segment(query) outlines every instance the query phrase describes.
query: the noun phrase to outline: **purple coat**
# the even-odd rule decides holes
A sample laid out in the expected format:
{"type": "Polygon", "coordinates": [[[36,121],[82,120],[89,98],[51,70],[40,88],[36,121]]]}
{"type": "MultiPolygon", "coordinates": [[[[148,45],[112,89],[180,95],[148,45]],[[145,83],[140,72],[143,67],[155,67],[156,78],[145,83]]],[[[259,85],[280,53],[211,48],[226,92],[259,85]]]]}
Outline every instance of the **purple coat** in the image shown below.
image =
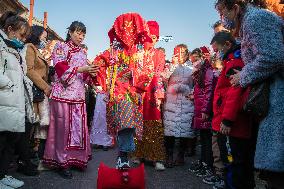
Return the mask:
{"type": "Polygon", "coordinates": [[[200,69],[194,73],[194,108],[195,106],[194,113],[194,118],[192,126],[192,128],[197,129],[210,129],[211,127],[211,119],[213,112],[213,104],[214,90],[216,83],[216,78],[214,75],[213,69],[209,63],[206,63],[205,67],[204,68],[204,79],[203,86],[200,85],[198,81],[199,80],[199,76],[201,73],[200,69]],[[202,117],[202,113],[204,113],[210,116],[211,117],[207,120],[203,120],[202,117]]]}

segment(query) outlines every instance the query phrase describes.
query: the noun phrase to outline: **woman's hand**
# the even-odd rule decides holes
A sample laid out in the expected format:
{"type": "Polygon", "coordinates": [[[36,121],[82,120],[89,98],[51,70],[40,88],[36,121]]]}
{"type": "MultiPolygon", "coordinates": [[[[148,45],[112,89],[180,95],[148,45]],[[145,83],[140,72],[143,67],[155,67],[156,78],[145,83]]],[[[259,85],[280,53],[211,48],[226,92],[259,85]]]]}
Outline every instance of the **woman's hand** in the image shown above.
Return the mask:
{"type": "Polygon", "coordinates": [[[236,74],[230,76],[231,82],[230,80],[231,84],[231,85],[236,86],[238,86],[240,83],[240,72],[242,71],[236,70],[234,68],[234,70],[236,74]]]}
{"type": "Polygon", "coordinates": [[[99,70],[99,66],[97,65],[89,65],[87,66],[79,67],[78,70],[79,73],[88,73],[92,75],[92,76],[96,76],[96,75],[99,70]]]}
{"type": "Polygon", "coordinates": [[[225,135],[229,135],[231,131],[231,129],[232,128],[228,127],[222,123],[221,122],[220,129],[220,133],[225,135]]]}
{"type": "Polygon", "coordinates": [[[156,100],[156,104],[159,110],[160,110],[161,105],[163,101],[164,100],[160,98],[156,100]]]}
{"type": "Polygon", "coordinates": [[[177,55],[174,55],[172,58],[173,64],[178,64],[179,63],[179,59],[177,55]]]}
{"type": "Polygon", "coordinates": [[[185,96],[188,100],[193,101],[194,101],[194,95],[192,94],[188,94],[190,95],[185,96]]]}
{"type": "Polygon", "coordinates": [[[51,89],[52,88],[48,87],[44,90],[44,94],[48,97],[49,97],[51,93],[51,89]]]}

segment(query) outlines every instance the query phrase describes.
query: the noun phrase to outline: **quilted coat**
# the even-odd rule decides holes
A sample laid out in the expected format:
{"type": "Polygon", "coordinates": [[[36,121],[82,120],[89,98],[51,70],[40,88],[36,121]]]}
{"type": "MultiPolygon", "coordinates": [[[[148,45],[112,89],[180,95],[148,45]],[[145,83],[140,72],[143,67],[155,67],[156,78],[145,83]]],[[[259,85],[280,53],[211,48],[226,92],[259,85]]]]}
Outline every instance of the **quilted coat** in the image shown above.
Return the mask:
{"type": "Polygon", "coordinates": [[[168,86],[166,93],[166,99],[164,107],[164,118],[165,136],[184,137],[190,138],[194,137],[194,132],[191,127],[193,116],[194,110],[194,106],[193,102],[185,97],[191,93],[192,93],[193,87],[192,71],[192,67],[190,66],[191,62],[187,62],[182,65],[178,65],[174,71],[171,75],[169,79],[168,86]]]}

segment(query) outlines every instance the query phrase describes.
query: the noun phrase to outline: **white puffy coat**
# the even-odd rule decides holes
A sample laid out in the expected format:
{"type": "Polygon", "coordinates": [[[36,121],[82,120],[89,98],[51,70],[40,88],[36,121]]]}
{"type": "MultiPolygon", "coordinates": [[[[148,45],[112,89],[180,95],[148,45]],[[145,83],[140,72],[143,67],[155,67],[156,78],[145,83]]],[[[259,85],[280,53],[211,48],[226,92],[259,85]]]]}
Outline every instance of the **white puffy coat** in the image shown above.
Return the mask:
{"type": "Polygon", "coordinates": [[[192,67],[190,66],[190,62],[186,62],[186,63],[182,65],[178,65],[174,71],[171,75],[169,79],[168,86],[166,94],[166,101],[164,107],[164,117],[163,115],[165,130],[165,136],[183,137],[190,138],[194,137],[195,134],[191,127],[194,111],[194,107],[193,102],[187,99],[186,96],[190,94],[193,90],[192,67]]]}
{"type": "MultiPolygon", "coordinates": [[[[26,68],[25,59],[23,55],[16,50],[7,46],[3,39],[0,36],[0,131],[23,132],[25,131],[25,108],[24,87],[23,82],[24,74],[21,67],[20,62],[20,56],[22,57],[23,63],[23,68],[26,73],[26,68]]],[[[0,29],[0,33],[4,39],[8,39],[6,34],[0,29]]]]}

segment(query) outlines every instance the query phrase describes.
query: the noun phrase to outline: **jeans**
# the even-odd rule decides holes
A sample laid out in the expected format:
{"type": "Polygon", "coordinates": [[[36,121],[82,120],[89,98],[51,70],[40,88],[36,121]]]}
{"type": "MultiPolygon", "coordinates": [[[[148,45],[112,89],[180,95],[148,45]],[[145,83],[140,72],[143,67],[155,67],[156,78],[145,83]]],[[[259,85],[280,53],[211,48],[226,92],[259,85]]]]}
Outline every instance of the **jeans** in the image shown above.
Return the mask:
{"type": "Polygon", "coordinates": [[[135,151],[134,134],[135,130],[133,129],[124,129],[118,132],[117,140],[118,146],[120,152],[127,152],[125,153],[133,152],[135,151]]]}

